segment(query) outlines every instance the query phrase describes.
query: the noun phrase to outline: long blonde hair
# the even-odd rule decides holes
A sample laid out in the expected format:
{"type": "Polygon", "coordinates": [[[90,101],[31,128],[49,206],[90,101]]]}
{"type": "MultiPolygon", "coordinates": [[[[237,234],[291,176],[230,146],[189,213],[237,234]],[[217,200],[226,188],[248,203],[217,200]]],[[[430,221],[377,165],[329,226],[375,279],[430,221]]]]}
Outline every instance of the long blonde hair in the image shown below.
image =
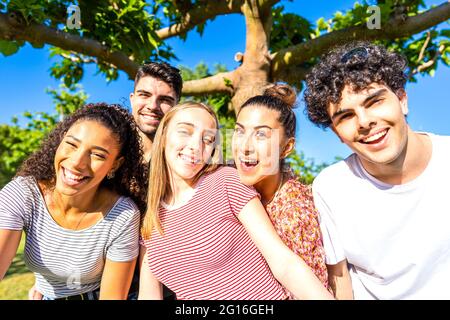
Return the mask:
{"type": "Polygon", "coordinates": [[[215,120],[217,131],[213,151],[211,157],[208,162],[197,174],[194,178],[194,184],[204,174],[215,171],[219,167],[222,162],[222,149],[220,139],[219,123],[216,114],[212,108],[202,103],[192,102],[186,102],[175,106],[166,113],[159,125],[153,142],[149,173],[149,185],[147,199],[147,208],[143,218],[141,229],[141,234],[144,239],[149,239],[155,226],[161,235],[163,232],[159,216],[159,209],[161,204],[161,200],[173,193],[170,185],[168,168],[165,157],[165,146],[167,134],[167,129],[172,119],[179,111],[191,108],[199,108],[208,112],[215,120]]]}

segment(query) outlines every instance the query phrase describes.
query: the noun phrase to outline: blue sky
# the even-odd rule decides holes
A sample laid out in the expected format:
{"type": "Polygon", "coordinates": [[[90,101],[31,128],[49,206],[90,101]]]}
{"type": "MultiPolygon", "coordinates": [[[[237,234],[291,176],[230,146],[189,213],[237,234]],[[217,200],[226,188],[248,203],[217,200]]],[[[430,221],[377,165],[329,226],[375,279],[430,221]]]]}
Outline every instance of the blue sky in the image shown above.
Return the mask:
{"type": "MultiPolygon", "coordinates": [[[[8,57],[0,56],[0,123],[9,123],[12,117],[26,111],[34,112],[39,111],[53,112],[51,97],[44,91],[48,87],[57,88],[60,82],[50,77],[49,69],[54,61],[49,57],[47,47],[43,49],[35,49],[27,45],[16,54],[8,57]]],[[[180,60],[171,62],[176,66],[181,65],[193,67],[202,60],[212,68],[215,63],[224,63],[230,70],[238,66],[233,59],[235,53],[245,49],[245,24],[242,15],[220,16],[208,24],[202,37],[192,31],[185,42],[175,39],[168,40],[180,60]]],[[[450,136],[450,110],[448,101],[450,101],[450,68],[440,65],[434,77],[419,77],[418,83],[409,83],[407,87],[410,114],[407,119],[414,130],[431,132],[450,136]]],[[[303,114],[304,104],[299,93],[299,107],[297,111],[298,118],[297,149],[303,151],[307,157],[314,158],[316,162],[332,162],[335,156],[345,157],[350,153],[349,149],[338,140],[330,130],[324,131],[312,125],[303,114]]],[[[121,103],[128,100],[129,93],[133,90],[133,82],[121,71],[119,80],[108,84],[102,75],[96,75],[96,68],[92,66],[87,68],[82,83],[84,89],[89,95],[89,102],[121,103]]],[[[319,0],[312,4],[308,1],[281,2],[289,12],[298,13],[312,22],[323,16],[328,19],[336,11],[349,9],[355,1],[329,1],[319,0]]],[[[428,5],[441,3],[445,0],[425,1],[428,5]]]]}

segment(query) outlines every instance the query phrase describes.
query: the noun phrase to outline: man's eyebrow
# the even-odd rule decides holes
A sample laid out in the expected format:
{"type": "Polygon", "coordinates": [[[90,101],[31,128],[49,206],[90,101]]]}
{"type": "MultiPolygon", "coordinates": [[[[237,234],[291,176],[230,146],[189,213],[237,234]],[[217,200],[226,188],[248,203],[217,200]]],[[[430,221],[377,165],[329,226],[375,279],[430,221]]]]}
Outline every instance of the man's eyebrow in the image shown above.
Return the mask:
{"type": "MultiPolygon", "coordinates": [[[[386,93],[387,90],[384,88],[379,90],[378,90],[370,94],[366,97],[361,105],[365,105],[369,103],[372,100],[386,93]]],[[[332,115],[331,120],[333,120],[340,115],[350,111],[350,109],[341,109],[337,111],[332,115]]]]}
{"type": "Polygon", "coordinates": [[[362,104],[363,105],[365,105],[375,98],[376,98],[386,93],[387,90],[384,88],[382,88],[372,93],[366,97],[362,104]]]}
{"type": "MultiPolygon", "coordinates": [[[[163,99],[168,100],[172,102],[174,102],[177,100],[173,97],[168,95],[164,95],[160,96],[160,99],[163,99]]],[[[154,95],[152,93],[146,90],[142,89],[139,89],[135,92],[138,93],[142,93],[152,96],[150,95],[154,95]]]]}
{"type": "Polygon", "coordinates": [[[160,97],[163,99],[170,100],[171,101],[175,101],[175,98],[171,97],[173,96],[164,95],[160,97]]]}
{"type": "Polygon", "coordinates": [[[337,111],[332,115],[331,120],[335,120],[334,119],[342,114],[346,113],[347,112],[351,110],[349,109],[341,109],[337,111]]]}
{"type": "MultiPolygon", "coordinates": [[[[102,147],[98,146],[93,146],[93,149],[97,149],[104,152],[108,154],[110,154],[109,151],[102,147]]],[[[76,137],[71,135],[67,135],[67,137],[69,137],[78,142],[79,143],[81,143],[81,140],[77,138],[76,137]]]]}
{"type": "Polygon", "coordinates": [[[151,95],[152,94],[148,91],[141,89],[139,89],[135,92],[139,93],[143,93],[151,95]]]}

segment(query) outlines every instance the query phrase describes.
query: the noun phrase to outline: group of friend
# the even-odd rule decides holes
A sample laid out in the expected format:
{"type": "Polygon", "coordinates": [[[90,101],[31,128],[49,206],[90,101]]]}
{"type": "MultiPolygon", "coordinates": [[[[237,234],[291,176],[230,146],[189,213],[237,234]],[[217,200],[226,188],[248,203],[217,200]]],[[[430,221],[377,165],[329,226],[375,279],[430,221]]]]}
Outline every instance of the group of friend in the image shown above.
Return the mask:
{"type": "Polygon", "coordinates": [[[450,208],[446,200],[450,190],[446,183],[450,180],[450,137],[413,131],[407,123],[408,101],[405,89],[407,63],[403,56],[368,42],[343,44],[325,54],[307,76],[304,97],[308,118],[321,128],[330,128],[353,152],[349,157],[324,169],[310,186],[303,184],[290,168],[286,159],[295,147],[296,117],[293,109],[297,100],[295,90],[286,84],[273,84],[238,108],[232,143],[233,165],[224,165],[219,122],[214,110],[203,103],[191,102],[180,103],[182,81],[179,70],[165,63],[147,63],[139,68],[130,98],[132,115],[122,106],[102,103],[88,104],[62,120],[43,142],[40,148],[23,163],[13,180],[0,191],[0,280],[4,277],[17,251],[23,231],[26,235],[24,254],[26,264],[37,278],[29,296],[34,299],[252,299],[450,299],[446,286],[450,281],[450,208]]]}

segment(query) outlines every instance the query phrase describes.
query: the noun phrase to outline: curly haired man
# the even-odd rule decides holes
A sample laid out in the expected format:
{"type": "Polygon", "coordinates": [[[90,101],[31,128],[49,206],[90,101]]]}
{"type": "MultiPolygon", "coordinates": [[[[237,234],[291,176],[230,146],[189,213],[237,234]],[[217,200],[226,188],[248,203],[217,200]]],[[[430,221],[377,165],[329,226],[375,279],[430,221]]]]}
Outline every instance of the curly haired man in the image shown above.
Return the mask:
{"type": "Polygon", "coordinates": [[[408,100],[405,88],[407,63],[403,57],[384,48],[367,42],[347,44],[336,48],[322,58],[306,78],[307,88],[304,95],[309,119],[321,128],[329,128],[354,152],[349,157],[323,170],[313,183],[314,200],[320,214],[329,279],[337,298],[374,299],[450,299],[450,292],[447,287],[450,282],[450,210],[448,181],[450,181],[450,137],[440,136],[430,133],[413,131],[407,123],[408,100]]]}

